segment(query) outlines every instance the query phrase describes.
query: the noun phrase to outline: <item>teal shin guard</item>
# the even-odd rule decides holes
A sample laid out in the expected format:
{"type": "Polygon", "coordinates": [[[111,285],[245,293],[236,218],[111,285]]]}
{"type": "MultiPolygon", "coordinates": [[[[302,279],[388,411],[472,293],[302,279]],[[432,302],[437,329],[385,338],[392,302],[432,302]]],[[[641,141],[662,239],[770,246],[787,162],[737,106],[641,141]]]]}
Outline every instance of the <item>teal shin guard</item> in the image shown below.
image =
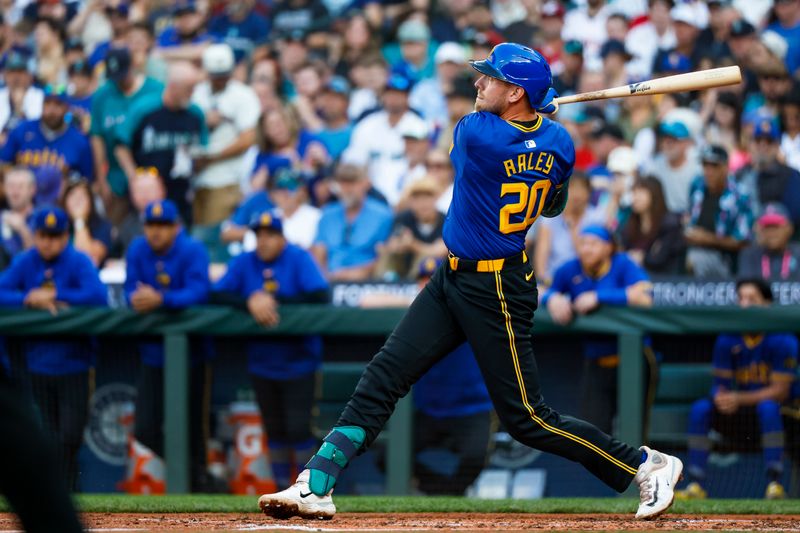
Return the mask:
{"type": "Polygon", "coordinates": [[[334,486],[341,470],[345,468],[363,444],[366,436],[365,432],[362,428],[355,426],[335,427],[325,438],[322,445],[306,466],[310,471],[309,487],[312,492],[320,497],[326,495],[334,486]]]}

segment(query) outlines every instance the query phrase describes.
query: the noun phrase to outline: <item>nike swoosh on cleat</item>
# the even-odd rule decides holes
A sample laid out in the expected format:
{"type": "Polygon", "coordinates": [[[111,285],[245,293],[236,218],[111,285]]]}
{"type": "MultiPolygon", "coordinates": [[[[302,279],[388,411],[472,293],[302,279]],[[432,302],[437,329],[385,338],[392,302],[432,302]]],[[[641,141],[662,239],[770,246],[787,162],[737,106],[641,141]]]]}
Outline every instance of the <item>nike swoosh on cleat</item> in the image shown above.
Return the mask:
{"type": "Polygon", "coordinates": [[[310,492],[303,494],[305,493],[300,492],[300,494],[299,494],[302,499],[306,499],[305,498],[312,495],[313,493],[314,492],[310,492]]]}
{"type": "Polygon", "coordinates": [[[658,491],[659,487],[658,483],[658,479],[657,478],[655,484],[654,497],[651,503],[646,504],[651,507],[654,507],[655,505],[658,501],[658,491]]]}

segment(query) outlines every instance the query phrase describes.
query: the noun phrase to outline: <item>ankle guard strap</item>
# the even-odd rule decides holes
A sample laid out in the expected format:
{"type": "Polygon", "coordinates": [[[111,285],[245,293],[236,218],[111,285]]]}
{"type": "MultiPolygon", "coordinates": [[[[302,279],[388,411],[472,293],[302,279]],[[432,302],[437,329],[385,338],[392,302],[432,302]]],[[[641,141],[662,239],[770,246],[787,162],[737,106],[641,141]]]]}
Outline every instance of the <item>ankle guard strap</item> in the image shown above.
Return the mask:
{"type": "Polygon", "coordinates": [[[343,433],[334,429],[322,440],[336,447],[331,458],[327,458],[317,454],[312,457],[304,468],[318,470],[336,478],[340,474],[343,469],[357,453],[357,448],[347,436],[343,433]],[[341,459],[343,455],[344,461],[342,466],[334,460],[341,459]]]}

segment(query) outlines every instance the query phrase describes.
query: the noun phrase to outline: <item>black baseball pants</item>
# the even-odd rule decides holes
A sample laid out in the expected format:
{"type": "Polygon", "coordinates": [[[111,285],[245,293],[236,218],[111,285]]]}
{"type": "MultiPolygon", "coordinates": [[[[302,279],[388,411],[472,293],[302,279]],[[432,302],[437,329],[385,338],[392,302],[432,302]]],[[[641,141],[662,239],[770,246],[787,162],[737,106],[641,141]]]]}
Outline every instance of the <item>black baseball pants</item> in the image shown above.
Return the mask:
{"type": "Polygon", "coordinates": [[[632,480],[641,461],[641,451],[617,440],[584,421],[557,413],[545,403],[541,393],[538,372],[533,352],[531,333],[534,312],[538,304],[536,283],[528,261],[511,264],[507,260],[504,270],[495,272],[471,272],[455,271],[445,262],[418,296],[383,347],[367,366],[336,426],[356,425],[366,430],[365,448],[375,439],[393,411],[396,403],[427,370],[466,339],[471,345],[500,421],[514,438],[525,445],[578,462],[611,487],[620,492],[624,491],[632,480]]]}

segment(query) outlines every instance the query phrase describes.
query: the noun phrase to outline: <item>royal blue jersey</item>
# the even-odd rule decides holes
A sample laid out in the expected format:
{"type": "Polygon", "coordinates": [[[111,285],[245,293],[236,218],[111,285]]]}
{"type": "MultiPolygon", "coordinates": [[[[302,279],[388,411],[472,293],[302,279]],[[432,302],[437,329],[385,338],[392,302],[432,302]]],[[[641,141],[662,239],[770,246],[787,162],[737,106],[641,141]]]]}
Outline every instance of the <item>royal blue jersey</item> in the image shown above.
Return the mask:
{"type": "Polygon", "coordinates": [[[714,377],[714,391],[722,385],[728,390],[750,391],[760,389],[769,385],[774,381],[784,381],[795,382],[798,362],[798,339],[791,333],[772,333],[761,335],[723,334],[718,337],[713,350],[712,372],[714,377]]]}
{"type": "MultiPolygon", "coordinates": [[[[0,276],[0,306],[22,308],[27,295],[33,288],[52,287],[56,290],[56,300],[64,302],[71,306],[105,306],[107,302],[107,290],[100,280],[98,272],[88,256],[68,245],[54,261],[44,261],[36,249],[30,249],[17,255],[11,265],[0,276]]],[[[78,340],[41,340],[25,342],[25,346],[28,368],[32,373],[51,375],[62,375],[86,372],[93,363],[94,353],[92,342],[88,339],[78,340]]]]}
{"type": "Polygon", "coordinates": [[[413,396],[415,407],[426,415],[437,418],[462,417],[492,410],[492,404],[474,355],[468,343],[464,343],[436,364],[414,385],[413,396]]]}
{"type": "Polygon", "coordinates": [[[0,160],[9,163],[34,169],[46,166],[54,167],[66,175],[72,172],[78,172],[81,176],[91,180],[94,176],[93,157],[88,139],[83,133],[73,126],[67,126],[63,132],[50,139],[46,136],[42,128],[41,119],[23,122],[10,132],[6,143],[0,151],[0,160]]]}
{"type": "Polygon", "coordinates": [[[274,206],[269,197],[269,195],[264,189],[253,194],[244,201],[236,210],[230,218],[230,222],[238,226],[248,226],[252,218],[256,214],[271,210],[274,206]]]}
{"type": "MultiPolygon", "coordinates": [[[[627,305],[627,288],[638,283],[649,280],[647,273],[624,253],[615,253],[608,264],[596,277],[592,277],[584,271],[578,259],[568,261],[556,270],[551,287],[541,300],[544,306],[552,295],[558,293],[566,295],[573,301],[581,294],[592,291],[596,291],[599,304],[621,306],[627,305]]],[[[584,354],[589,360],[617,354],[617,340],[585,340],[584,345],[584,354]]],[[[649,339],[645,338],[645,343],[649,345],[649,339]]]]}
{"type": "MultiPolygon", "coordinates": [[[[144,237],[139,237],[132,242],[126,254],[126,279],[124,285],[126,301],[130,302],[131,296],[139,284],[147,284],[163,294],[163,309],[179,310],[206,303],[210,285],[208,277],[209,258],[204,246],[181,231],[172,247],[165,254],[156,254],[148,244],[144,237]]],[[[163,342],[149,342],[139,344],[143,363],[149,366],[159,367],[163,365],[163,342]]]]}
{"type": "MultiPolygon", "coordinates": [[[[236,257],[232,260],[225,275],[214,285],[214,291],[234,293],[247,299],[258,290],[272,294],[277,300],[298,298],[306,294],[327,290],[328,284],[316,263],[308,252],[293,244],[288,244],[275,260],[268,262],[261,260],[254,251],[236,257]]],[[[267,379],[282,380],[296,379],[316,371],[322,361],[322,341],[318,335],[274,338],[248,342],[246,349],[248,358],[248,370],[253,374],[267,379]]]]}
{"type": "Polygon", "coordinates": [[[477,112],[464,116],[455,127],[453,145],[450,154],[455,173],[453,198],[444,226],[444,240],[449,249],[458,257],[476,260],[514,256],[524,249],[526,233],[555,191],[564,186],[572,173],[575,159],[574,145],[566,130],[559,124],[540,116],[528,127],[505,120],[489,112],[477,112]]]}

